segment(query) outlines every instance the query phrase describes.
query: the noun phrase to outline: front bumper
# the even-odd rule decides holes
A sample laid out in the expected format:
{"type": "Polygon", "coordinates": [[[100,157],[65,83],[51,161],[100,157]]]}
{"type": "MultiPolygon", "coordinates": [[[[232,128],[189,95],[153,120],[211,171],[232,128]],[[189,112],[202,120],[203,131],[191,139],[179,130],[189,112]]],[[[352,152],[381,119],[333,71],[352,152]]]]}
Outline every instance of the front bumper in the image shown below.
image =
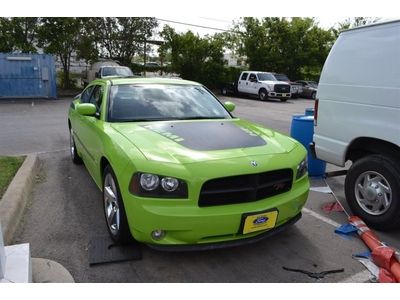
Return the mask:
{"type": "Polygon", "coordinates": [[[268,96],[270,97],[277,98],[289,98],[291,97],[291,93],[284,93],[272,92],[268,92],[268,96]]]}
{"type": "Polygon", "coordinates": [[[148,244],[149,247],[160,251],[174,252],[189,251],[199,251],[212,250],[239,246],[251,244],[261,241],[285,230],[289,227],[293,225],[302,218],[302,214],[301,212],[287,222],[280,226],[264,232],[255,236],[238,240],[234,240],[223,242],[212,243],[206,244],[184,245],[168,245],[148,244]]]}
{"type": "Polygon", "coordinates": [[[205,207],[199,207],[196,201],[189,199],[182,199],[171,201],[156,199],[146,199],[130,195],[124,195],[124,202],[131,233],[137,241],[160,246],[174,246],[189,245],[199,247],[212,244],[230,242],[236,241],[240,243],[245,240],[263,235],[280,227],[289,222],[299,214],[308,197],[309,185],[308,177],[304,176],[303,178],[294,183],[291,190],[285,193],[257,201],[236,204],[205,207]],[[260,212],[272,209],[278,210],[278,217],[274,228],[272,229],[243,234],[240,231],[243,214],[260,212]],[[152,239],[151,232],[162,229],[166,232],[165,238],[157,241],[152,239]]]}

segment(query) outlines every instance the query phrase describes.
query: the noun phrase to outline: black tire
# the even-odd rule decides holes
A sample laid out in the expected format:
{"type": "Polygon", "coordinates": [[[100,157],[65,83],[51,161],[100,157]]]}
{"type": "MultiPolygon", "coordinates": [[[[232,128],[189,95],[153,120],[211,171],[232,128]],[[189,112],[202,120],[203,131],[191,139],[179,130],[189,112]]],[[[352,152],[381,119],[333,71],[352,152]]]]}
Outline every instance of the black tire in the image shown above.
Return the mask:
{"type": "Polygon", "coordinates": [[[311,93],[311,99],[314,100],[316,99],[316,92],[315,91],[311,93]]]}
{"type": "Polygon", "coordinates": [[[123,200],[120,191],[118,182],[114,172],[110,165],[107,165],[104,170],[103,175],[103,209],[106,223],[108,231],[111,237],[115,243],[120,244],[126,244],[132,242],[133,238],[130,232],[124,206],[123,200]],[[115,197],[111,197],[110,193],[107,189],[111,189],[115,197]],[[113,179],[114,185],[108,180],[113,179]],[[115,213],[111,216],[111,210],[115,213]]]}
{"type": "Polygon", "coordinates": [[[81,158],[78,153],[77,150],[74,137],[73,135],[73,131],[70,127],[69,133],[70,131],[70,152],[71,158],[73,162],[73,163],[79,165],[83,163],[81,158]]]}
{"type": "Polygon", "coordinates": [[[289,99],[287,98],[281,98],[280,100],[281,102],[285,102],[289,99]]]}
{"type": "Polygon", "coordinates": [[[227,96],[228,92],[226,88],[227,87],[223,87],[222,89],[221,87],[221,93],[223,96],[227,96]]]}
{"type": "Polygon", "coordinates": [[[268,93],[266,89],[262,88],[263,89],[260,89],[258,94],[259,98],[259,100],[264,101],[268,100],[268,93]]]}
{"type": "Polygon", "coordinates": [[[345,193],[347,201],[353,213],[363,219],[366,224],[378,230],[390,230],[400,227],[400,165],[399,161],[388,156],[380,155],[369,155],[354,162],[349,170],[345,180],[345,193]]]}

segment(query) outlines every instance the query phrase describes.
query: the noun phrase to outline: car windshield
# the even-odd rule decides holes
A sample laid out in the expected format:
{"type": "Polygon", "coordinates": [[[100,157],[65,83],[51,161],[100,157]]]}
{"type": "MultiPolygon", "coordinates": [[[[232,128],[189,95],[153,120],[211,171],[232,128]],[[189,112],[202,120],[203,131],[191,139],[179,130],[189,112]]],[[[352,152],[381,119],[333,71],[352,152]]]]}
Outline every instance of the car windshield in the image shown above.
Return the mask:
{"type": "Polygon", "coordinates": [[[109,113],[109,121],[114,122],[147,121],[170,120],[201,119],[210,119],[231,118],[231,116],[217,99],[203,87],[194,85],[169,85],[147,84],[143,85],[124,84],[111,86],[109,113]]]}
{"type": "Polygon", "coordinates": [[[281,81],[290,81],[288,77],[286,75],[282,74],[274,74],[274,78],[275,76],[276,80],[281,81]]]}
{"type": "Polygon", "coordinates": [[[272,74],[268,73],[258,73],[257,76],[258,76],[258,80],[261,81],[275,81],[275,79],[272,74]]]}
{"type": "Polygon", "coordinates": [[[121,76],[125,77],[129,76],[133,76],[133,74],[131,70],[129,68],[125,67],[104,67],[102,72],[102,76],[121,76]]]}

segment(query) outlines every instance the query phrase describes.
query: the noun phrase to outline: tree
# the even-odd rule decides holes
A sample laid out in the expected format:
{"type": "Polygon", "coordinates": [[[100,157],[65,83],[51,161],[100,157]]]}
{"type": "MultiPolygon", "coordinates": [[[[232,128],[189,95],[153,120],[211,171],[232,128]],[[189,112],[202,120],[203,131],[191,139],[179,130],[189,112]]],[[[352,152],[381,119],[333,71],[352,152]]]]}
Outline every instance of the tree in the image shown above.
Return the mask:
{"type": "Polygon", "coordinates": [[[63,68],[64,80],[64,88],[70,88],[70,79],[69,75],[70,71],[70,66],[72,54],[78,50],[80,43],[81,23],[81,19],[77,18],[49,17],[41,19],[41,25],[38,32],[38,45],[43,48],[45,52],[57,55],[61,62],[63,68]]]}
{"type": "Polygon", "coordinates": [[[145,41],[153,35],[153,30],[157,27],[158,23],[155,18],[145,17],[122,17],[118,18],[112,17],[104,18],[82,18],[84,32],[82,42],[82,47],[80,47],[79,55],[87,60],[92,60],[101,57],[117,60],[123,64],[127,65],[131,64],[133,58],[136,53],[142,51],[145,41]]]}
{"type": "Polygon", "coordinates": [[[287,74],[290,78],[295,79],[303,77],[316,77],[320,71],[333,42],[333,37],[330,31],[319,28],[313,18],[266,18],[260,19],[249,17],[245,17],[235,26],[236,44],[237,52],[241,55],[246,56],[250,69],[272,71],[287,74]]]}
{"type": "Polygon", "coordinates": [[[171,70],[179,74],[182,78],[201,82],[212,89],[221,82],[224,69],[224,62],[223,58],[224,48],[224,42],[222,37],[218,35],[212,37],[208,36],[201,38],[190,31],[180,34],[176,33],[170,26],[166,25],[160,35],[165,39],[165,44],[160,47],[159,52],[163,55],[170,51],[171,56],[171,70]]]}
{"type": "Polygon", "coordinates": [[[10,52],[19,51],[25,53],[36,53],[37,51],[35,45],[37,41],[37,33],[39,25],[39,18],[21,17],[16,17],[12,18],[0,18],[0,52],[10,52]]]}

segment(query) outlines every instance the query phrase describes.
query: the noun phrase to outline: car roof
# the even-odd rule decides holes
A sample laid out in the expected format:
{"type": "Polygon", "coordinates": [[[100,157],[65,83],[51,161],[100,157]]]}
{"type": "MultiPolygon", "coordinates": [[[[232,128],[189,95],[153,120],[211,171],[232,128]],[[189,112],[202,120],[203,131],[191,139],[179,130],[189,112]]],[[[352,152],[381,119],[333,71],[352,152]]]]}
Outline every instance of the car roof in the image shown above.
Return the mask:
{"type": "Polygon", "coordinates": [[[110,82],[111,82],[112,85],[133,84],[154,84],[175,85],[198,85],[200,86],[202,84],[192,81],[184,80],[180,79],[158,78],[157,77],[153,78],[134,77],[121,77],[117,78],[115,77],[111,79],[103,79],[110,82]]]}

